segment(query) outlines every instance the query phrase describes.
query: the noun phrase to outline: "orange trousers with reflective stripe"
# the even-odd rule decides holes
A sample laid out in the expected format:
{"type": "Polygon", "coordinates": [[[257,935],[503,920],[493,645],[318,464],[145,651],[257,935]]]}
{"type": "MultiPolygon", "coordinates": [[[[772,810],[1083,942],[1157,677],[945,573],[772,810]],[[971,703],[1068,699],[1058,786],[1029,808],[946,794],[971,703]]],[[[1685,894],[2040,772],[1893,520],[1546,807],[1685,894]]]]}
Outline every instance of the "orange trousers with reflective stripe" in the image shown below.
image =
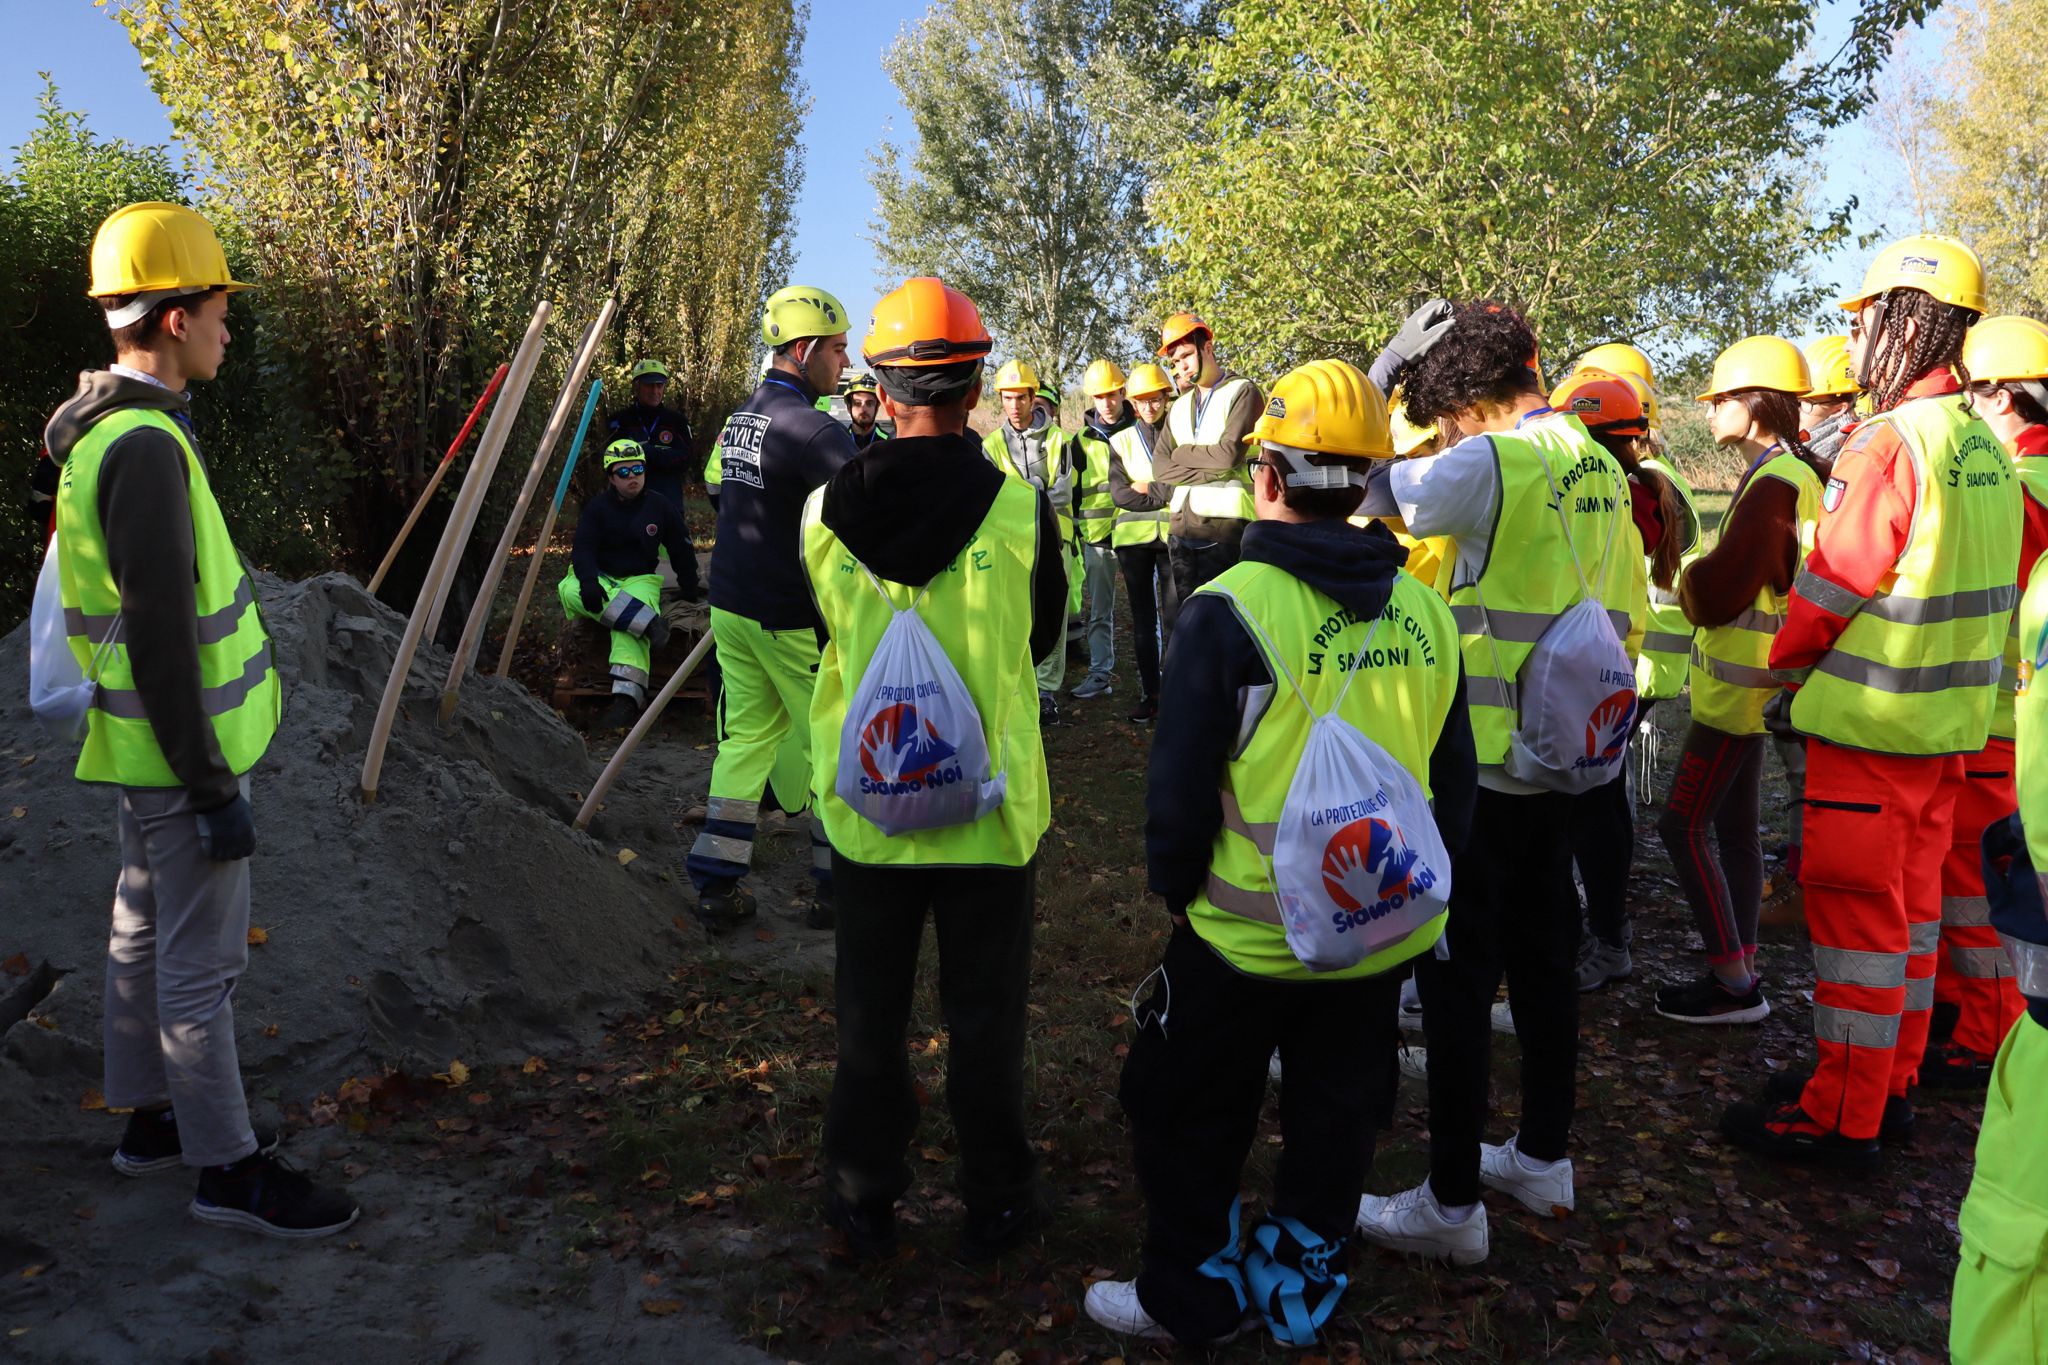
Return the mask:
{"type": "Polygon", "coordinates": [[[2016,808],[2013,741],[1993,738],[1981,753],[1966,757],[1954,791],[1952,843],[1944,864],[1942,877],[1943,917],[1936,981],[1936,1000],[1953,1002],[1959,1009],[1953,1042],[1987,1059],[1993,1057],[2024,1007],[2003,947],[1990,923],[1982,875],[1981,837],[1986,827],[2009,816],[2016,808]]]}
{"type": "Polygon", "coordinates": [[[1800,1098],[1804,1110],[1818,1123],[1853,1139],[1876,1137],[1887,1096],[1904,1095],[1923,1057],[1928,1033],[1941,914],[1942,865],[1950,850],[1954,793],[1962,772],[1962,757],[1899,756],[1859,751],[1810,739],[1801,882],[1816,966],[1814,1008],[1818,1066],[1800,1098]]]}

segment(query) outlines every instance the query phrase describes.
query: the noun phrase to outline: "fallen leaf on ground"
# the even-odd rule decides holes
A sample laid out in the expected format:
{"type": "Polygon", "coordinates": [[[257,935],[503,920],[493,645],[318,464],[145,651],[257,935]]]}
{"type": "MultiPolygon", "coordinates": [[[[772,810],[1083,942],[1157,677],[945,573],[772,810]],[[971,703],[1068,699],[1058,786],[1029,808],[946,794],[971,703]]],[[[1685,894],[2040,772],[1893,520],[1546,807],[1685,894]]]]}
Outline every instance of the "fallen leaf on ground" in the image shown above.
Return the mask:
{"type": "Polygon", "coordinates": [[[538,1056],[529,1056],[523,1064],[521,1069],[523,1074],[530,1075],[548,1071],[547,1063],[538,1056]]]}
{"type": "Polygon", "coordinates": [[[470,1078],[470,1069],[458,1059],[451,1061],[447,1072],[433,1073],[433,1079],[441,1081],[451,1086],[457,1087],[467,1084],[470,1078]]]}
{"type": "Polygon", "coordinates": [[[261,946],[268,943],[268,933],[266,929],[258,927],[251,927],[247,933],[247,943],[252,946],[261,946]]]}
{"type": "Polygon", "coordinates": [[[26,976],[30,968],[28,959],[24,951],[0,961],[0,969],[9,975],[18,976],[26,976]]]}
{"type": "Polygon", "coordinates": [[[644,1313],[655,1316],[665,1316],[673,1314],[681,1309],[680,1301],[673,1299],[644,1299],[640,1306],[644,1313]]]}
{"type": "Polygon", "coordinates": [[[16,806],[12,808],[11,814],[12,818],[18,820],[24,818],[27,813],[27,808],[23,806],[16,806]]]}
{"type": "Polygon", "coordinates": [[[81,1097],[79,1106],[82,1111],[93,1112],[100,1112],[107,1110],[107,1104],[101,1091],[95,1088],[87,1088],[81,1097]]]}
{"type": "Polygon", "coordinates": [[[617,856],[617,861],[622,867],[636,860],[639,855],[629,848],[622,848],[617,856]]]}
{"type": "Polygon", "coordinates": [[[1890,1282],[1896,1281],[1900,1273],[1901,1266],[1899,1260],[1887,1258],[1863,1258],[1866,1266],[1883,1281],[1890,1282]]]}
{"type": "Polygon", "coordinates": [[[757,941],[764,942],[773,942],[776,937],[775,931],[770,928],[764,926],[756,929],[755,934],[757,941]]]}
{"type": "Polygon", "coordinates": [[[47,1268],[47,1263],[37,1263],[25,1267],[20,1273],[20,1278],[26,1280],[35,1278],[44,1272],[47,1268]]]}

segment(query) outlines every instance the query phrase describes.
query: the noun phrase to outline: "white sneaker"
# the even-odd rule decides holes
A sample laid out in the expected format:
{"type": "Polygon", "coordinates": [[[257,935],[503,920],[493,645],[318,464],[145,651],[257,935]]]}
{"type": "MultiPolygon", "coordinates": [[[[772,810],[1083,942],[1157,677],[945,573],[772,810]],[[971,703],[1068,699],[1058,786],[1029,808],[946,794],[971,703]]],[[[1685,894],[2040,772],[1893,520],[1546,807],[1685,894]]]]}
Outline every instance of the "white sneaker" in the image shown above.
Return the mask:
{"type": "Polygon", "coordinates": [[[1422,1045],[1401,1044],[1397,1048],[1397,1062],[1400,1074],[1407,1079],[1419,1082],[1426,1082],[1428,1077],[1427,1062],[1427,1048],[1422,1045]]]}
{"type": "Polygon", "coordinates": [[[1543,1217],[1563,1216],[1575,1208],[1573,1169],[1570,1158],[1544,1163],[1532,1170],[1532,1160],[1519,1153],[1515,1138],[1502,1145],[1480,1144],[1480,1175],[1482,1183],[1489,1188],[1511,1195],[1527,1208],[1543,1217]]]}
{"type": "Polygon", "coordinates": [[[1084,1304],[1088,1316],[1099,1325],[1121,1335],[1161,1340],[1172,1340],[1171,1334],[1146,1312],[1139,1300],[1134,1281],[1105,1281],[1090,1284],[1085,1291],[1084,1304]]]}
{"type": "Polygon", "coordinates": [[[1494,1032],[1512,1035],[1515,1031],[1514,1020],[1509,1002],[1504,1000],[1495,1003],[1491,1008],[1491,1026],[1494,1032]]]}
{"type": "Polygon", "coordinates": [[[1415,983],[1412,977],[1402,983],[1398,1019],[1400,1028],[1406,1031],[1422,1031],[1423,1011],[1415,983]]]}
{"type": "Polygon", "coordinates": [[[1489,1252],[1489,1233],[1485,1207],[1478,1204],[1463,1222],[1449,1222],[1426,1179],[1419,1187],[1388,1197],[1367,1194],[1361,1197],[1357,1222],[1358,1233],[1365,1240],[1394,1250],[1448,1260],[1455,1265],[1474,1265],[1485,1260],[1489,1252]]]}
{"type": "Polygon", "coordinates": [[[1269,1061],[1268,1074],[1270,1082],[1276,1085],[1282,1083],[1282,1064],[1279,1052],[1276,1048],[1269,1061]]]}

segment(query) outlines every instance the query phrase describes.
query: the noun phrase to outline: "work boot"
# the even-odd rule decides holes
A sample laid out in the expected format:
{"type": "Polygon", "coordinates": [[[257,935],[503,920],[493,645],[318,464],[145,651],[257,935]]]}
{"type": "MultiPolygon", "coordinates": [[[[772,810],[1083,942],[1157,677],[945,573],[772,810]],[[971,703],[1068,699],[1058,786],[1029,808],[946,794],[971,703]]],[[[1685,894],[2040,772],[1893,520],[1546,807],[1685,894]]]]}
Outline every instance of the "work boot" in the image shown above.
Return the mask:
{"type": "Polygon", "coordinates": [[[1981,1055],[1951,1040],[1931,1045],[1926,1049],[1918,1074],[1919,1084],[1932,1089],[1983,1092],[1987,1087],[1993,1068],[1993,1058],[1981,1055]]]}
{"type": "MultiPolygon", "coordinates": [[[[1878,1141],[1887,1146],[1903,1146],[1910,1142],[1916,1127],[1916,1115],[1910,1100],[1903,1096],[1888,1096],[1884,1107],[1878,1141]]],[[[1770,1100],[1781,1103],[1797,1103],[1811,1077],[1811,1072],[1784,1071],[1771,1074],[1765,1082],[1765,1093],[1770,1100]]]]}
{"type": "Polygon", "coordinates": [[[998,1209],[969,1210],[963,1224],[959,1246],[962,1259],[972,1262],[987,1262],[1014,1248],[1045,1225],[1044,1201],[1040,1192],[1034,1190],[1012,1206],[998,1209]]]}
{"type": "Polygon", "coordinates": [[[302,1240],[328,1236],[348,1228],[360,1214],[359,1206],[343,1192],[320,1186],[281,1159],[258,1153],[225,1167],[203,1167],[189,1212],[198,1220],[219,1226],[235,1227],[282,1239],[302,1240]]]}
{"type": "Polygon", "coordinates": [[[1596,937],[1587,937],[1587,947],[1580,959],[1577,971],[1577,989],[1582,993],[1604,989],[1609,983],[1628,980],[1633,974],[1632,958],[1627,944],[1611,945],[1596,937]]]}
{"type": "Polygon", "coordinates": [[[708,932],[715,936],[724,934],[755,918],[757,910],[754,894],[742,883],[736,881],[702,890],[694,913],[708,932]]]}
{"type": "Polygon", "coordinates": [[[828,1224],[843,1234],[848,1258],[858,1262],[870,1262],[893,1257],[898,1249],[896,1223],[893,1208],[883,1210],[863,1209],[834,1191],[828,1191],[825,1200],[825,1217],[828,1224]]]}
{"type": "MultiPolygon", "coordinates": [[[[130,1114],[127,1126],[112,1159],[114,1169],[125,1176],[139,1177],[179,1168],[182,1164],[182,1146],[173,1110],[169,1105],[146,1110],[139,1109],[130,1114]]],[[[269,1155],[278,1149],[280,1138],[275,1128],[255,1127],[253,1131],[258,1154],[269,1155]]]]}
{"type": "Polygon", "coordinates": [[[836,897],[830,880],[814,881],[812,897],[806,911],[805,923],[807,927],[816,930],[833,930],[836,926],[836,897]]]}
{"type": "Polygon", "coordinates": [[[1146,694],[1127,715],[1127,720],[1136,723],[1145,723],[1154,720],[1158,713],[1158,703],[1155,695],[1146,694]]]}
{"type": "Polygon", "coordinates": [[[1882,1156],[1878,1138],[1852,1139],[1813,1120],[1798,1102],[1775,1104],[1766,1101],[1733,1103],[1723,1113],[1720,1125],[1722,1133],[1738,1146],[1780,1160],[1826,1166],[1856,1172],[1875,1170],[1882,1156]]]}
{"type": "Polygon", "coordinates": [[[628,731],[639,719],[641,708],[639,701],[628,693],[614,693],[610,704],[600,718],[597,727],[602,732],[628,731]]]}

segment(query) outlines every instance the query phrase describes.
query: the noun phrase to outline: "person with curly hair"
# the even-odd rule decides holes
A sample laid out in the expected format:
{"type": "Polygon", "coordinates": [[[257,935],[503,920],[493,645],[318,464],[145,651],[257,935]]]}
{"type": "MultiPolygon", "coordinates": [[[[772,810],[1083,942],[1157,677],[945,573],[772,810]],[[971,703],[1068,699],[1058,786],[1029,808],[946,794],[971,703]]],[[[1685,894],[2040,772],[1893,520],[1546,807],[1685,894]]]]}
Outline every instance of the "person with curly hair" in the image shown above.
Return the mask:
{"type": "MultiPolygon", "coordinates": [[[[1438,423],[1455,443],[1438,455],[1392,463],[1362,510],[1371,515],[1400,516],[1412,536],[1450,538],[1447,590],[1459,632],[1480,774],[1470,845],[1484,854],[1457,862],[1442,955],[1426,955],[1416,964],[1429,1057],[1431,1174],[1416,1190],[1360,1200],[1360,1236],[1390,1248],[1474,1265],[1490,1251],[1481,1185],[1500,1190],[1544,1216],[1575,1204],[1568,1141],[1575,1103],[1580,910],[1571,875],[1571,795],[1519,782],[1504,767],[1520,710],[1519,670],[1546,629],[1589,591],[1605,605],[1618,634],[1640,639],[1646,614],[1637,541],[1619,533],[1631,514],[1625,472],[1576,417],[1550,408],[1538,365],[1536,336],[1520,314],[1505,303],[1431,301],[1410,316],[1390,345],[1410,421],[1438,423]],[[1521,1131],[1502,1145],[1481,1145],[1488,1110],[1490,1007],[1505,972],[1523,1058],[1521,1131]]],[[[1635,697],[1631,678],[1623,696],[1632,715],[1635,697]]]]}

